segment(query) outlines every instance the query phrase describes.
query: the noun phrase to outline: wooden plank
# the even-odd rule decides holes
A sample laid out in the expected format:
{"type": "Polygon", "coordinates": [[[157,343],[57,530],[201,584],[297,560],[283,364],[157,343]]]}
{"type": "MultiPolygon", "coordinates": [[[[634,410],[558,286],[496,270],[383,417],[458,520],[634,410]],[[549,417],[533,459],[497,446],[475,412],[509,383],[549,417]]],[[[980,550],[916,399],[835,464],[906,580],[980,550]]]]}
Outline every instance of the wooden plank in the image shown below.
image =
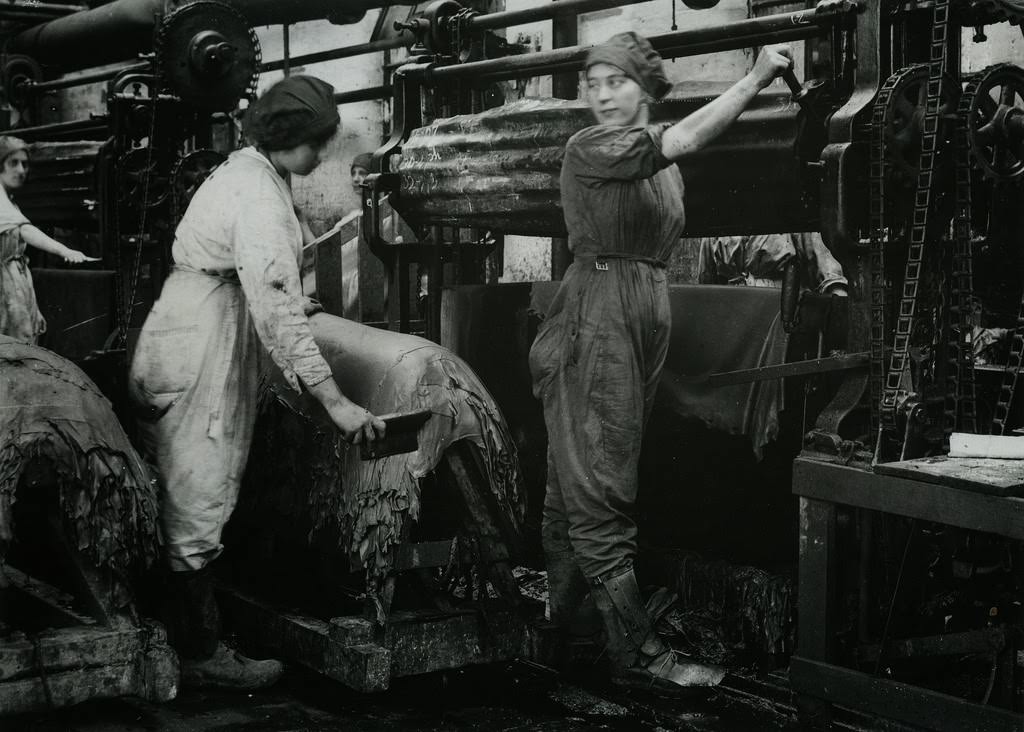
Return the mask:
{"type": "Polygon", "coordinates": [[[224,613],[231,625],[239,634],[282,658],[302,665],[338,681],[358,691],[371,692],[386,690],[390,686],[391,670],[391,654],[386,648],[372,643],[344,644],[335,639],[347,629],[337,619],[327,622],[299,615],[286,614],[234,590],[222,590],[219,595],[224,613]]]}
{"type": "Polygon", "coordinates": [[[10,590],[16,590],[28,595],[54,613],[67,625],[91,625],[96,623],[95,619],[77,612],[73,609],[74,597],[43,581],[30,576],[10,565],[0,566],[0,572],[8,582],[10,590]]]}
{"type": "Polygon", "coordinates": [[[426,611],[409,611],[393,613],[386,628],[385,645],[392,651],[392,675],[397,677],[509,660],[522,656],[526,640],[524,623],[511,612],[496,609],[493,613],[482,614],[473,610],[455,614],[426,611]]]}
{"type": "Polygon", "coordinates": [[[114,665],[68,671],[48,675],[45,682],[40,677],[0,683],[0,716],[65,707],[96,699],[143,695],[137,664],[131,662],[114,665]]]}
{"type": "Polygon", "coordinates": [[[1002,709],[975,704],[959,698],[895,681],[876,677],[794,655],[790,663],[790,682],[795,692],[830,701],[847,708],[942,732],[1020,732],[1024,727],[1024,716],[1002,709]]]}
{"type": "Polygon", "coordinates": [[[876,465],[874,469],[877,474],[893,475],[945,486],[999,496],[1024,496],[1024,460],[980,458],[951,458],[947,456],[937,456],[876,465]]]}
{"type": "Polygon", "coordinates": [[[884,512],[1024,540],[1024,499],[988,495],[891,475],[883,475],[855,468],[798,457],[794,463],[793,492],[803,497],[884,512]]]}
{"type": "Polygon", "coordinates": [[[799,615],[797,649],[801,655],[820,660],[827,660],[831,658],[835,642],[835,631],[836,603],[834,581],[835,505],[825,502],[801,498],[799,504],[799,524],[798,607],[799,615]]]}
{"type": "Polygon", "coordinates": [[[81,627],[48,631],[37,636],[40,658],[36,658],[35,644],[29,639],[0,641],[0,682],[37,674],[40,664],[46,671],[58,671],[75,668],[95,667],[134,657],[144,650],[145,644],[141,629],[123,630],[81,627]]]}

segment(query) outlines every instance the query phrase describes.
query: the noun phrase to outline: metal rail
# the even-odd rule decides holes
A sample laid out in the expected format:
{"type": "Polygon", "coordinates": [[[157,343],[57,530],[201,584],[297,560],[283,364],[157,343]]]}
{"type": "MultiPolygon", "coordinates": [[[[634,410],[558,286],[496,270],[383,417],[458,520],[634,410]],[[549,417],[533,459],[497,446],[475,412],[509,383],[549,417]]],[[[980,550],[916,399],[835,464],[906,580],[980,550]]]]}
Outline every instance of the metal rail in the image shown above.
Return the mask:
{"type": "MultiPolygon", "coordinates": [[[[498,12],[475,16],[468,19],[467,24],[470,29],[481,30],[504,28],[520,24],[555,18],[561,15],[575,14],[644,3],[652,0],[556,0],[547,4],[523,10],[498,12]]],[[[410,32],[404,31],[396,37],[291,57],[289,61],[291,66],[319,63],[405,47],[413,43],[416,37],[410,32]]],[[[263,63],[261,71],[283,70],[285,63],[284,59],[263,63]]]]}
{"type": "MultiPolygon", "coordinates": [[[[649,37],[652,46],[667,58],[697,55],[751,47],[768,43],[801,40],[815,37],[849,17],[854,8],[844,8],[818,12],[811,10],[780,14],[704,28],[686,30],[649,37]]],[[[590,46],[575,46],[566,48],[520,56],[434,68],[417,69],[414,73],[422,77],[424,84],[470,76],[476,81],[492,81],[526,75],[539,75],[580,68],[590,46]]]]}

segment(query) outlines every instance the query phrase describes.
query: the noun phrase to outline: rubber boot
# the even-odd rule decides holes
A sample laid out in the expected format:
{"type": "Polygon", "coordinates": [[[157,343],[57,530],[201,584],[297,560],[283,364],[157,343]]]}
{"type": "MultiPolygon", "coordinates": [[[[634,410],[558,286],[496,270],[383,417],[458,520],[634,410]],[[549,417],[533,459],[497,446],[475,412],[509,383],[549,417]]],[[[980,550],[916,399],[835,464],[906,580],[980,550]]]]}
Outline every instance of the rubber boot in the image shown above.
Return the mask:
{"type": "Polygon", "coordinates": [[[620,685],[672,694],[688,689],[703,689],[718,685],[726,675],[721,667],[679,660],[676,654],[654,630],[648,611],[643,602],[634,572],[630,569],[623,573],[595,582],[592,592],[598,609],[604,621],[608,640],[607,650],[612,670],[612,682],[620,685]]]}
{"type": "Polygon", "coordinates": [[[198,688],[224,688],[244,690],[256,690],[277,683],[283,672],[282,664],[275,660],[252,660],[230,649],[220,641],[220,616],[214,592],[213,577],[208,567],[197,571],[173,572],[170,581],[171,601],[175,616],[169,626],[169,638],[180,659],[182,686],[198,688]]]}
{"type": "Polygon", "coordinates": [[[590,587],[578,566],[572,552],[545,554],[548,583],[548,596],[550,611],[550,620],[571,637],[592,637],[602,630],[602,620],[594,601],[590,587]]]}

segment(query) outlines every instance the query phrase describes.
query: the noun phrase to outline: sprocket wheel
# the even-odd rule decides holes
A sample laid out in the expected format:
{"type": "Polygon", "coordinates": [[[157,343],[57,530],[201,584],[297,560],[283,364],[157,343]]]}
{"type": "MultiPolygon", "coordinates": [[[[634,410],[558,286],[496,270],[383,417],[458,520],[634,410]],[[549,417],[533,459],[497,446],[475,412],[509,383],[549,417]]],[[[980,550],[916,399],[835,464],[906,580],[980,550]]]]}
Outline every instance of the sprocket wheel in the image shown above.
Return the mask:
{"type": "Polygon", "coordinates": [[[969,106],[966,110],[967,135],[972,158],[986,177],[1002,181],[1018,180],[1024,173],[1024,142],[1017,136],[1009,133],[1006,123],[1012,116],[1024,114],[1024,70],[1012,64],[1001,64],[986,69],[968,83],[965,93],[969,106]]]}
{"type": "Polygon", "coordinates": [[[156,65],[162,81],[171,92],[200,112],[232,111],[242,97],[253,94],[260,69],[261,53],[257,36],[243,16],[234,8],[218,0],[195,0],[177,8],[165,16],[158,27],[154,46],[156,65]]]}
{"type": "MultiPolygon", "coordinates": [[[[928,66],[923,65],[913,68],[904,74],[892,91],[888,107],[885,114],[885,129],[886,144],[893,172],[910,183],[915,183],[920,163],[922,132],[928,89],[928,66]]],[[[948,77],[942,85],[944,98],[940,110],[940,119],[944,119],[956,111],[957,98],[955,81],[948,77]]]]}

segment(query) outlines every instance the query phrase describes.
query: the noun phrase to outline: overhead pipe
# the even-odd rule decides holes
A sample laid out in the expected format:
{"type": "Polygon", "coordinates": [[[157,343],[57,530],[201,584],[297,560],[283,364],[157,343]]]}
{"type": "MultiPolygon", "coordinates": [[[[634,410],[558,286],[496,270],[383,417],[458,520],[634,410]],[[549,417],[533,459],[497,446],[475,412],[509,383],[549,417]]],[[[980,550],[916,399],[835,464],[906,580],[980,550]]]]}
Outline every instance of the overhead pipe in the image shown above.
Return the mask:
{"type": "MultiPolygon", "coordinates": [[[[809,10],[774,15],[715,26],[673,32],[649,37],[650,44],[666,58],[689,56],[733,50],[771,43],[801,40],[815,37],[847,18],[858,7],[851,7],[821,11],[809,10]]],[[[547,74],[581,68],[590,46],[576,46],[525,55],[416,70],[426,84],[473,76],[474,81],[493,81],[532,75],[547,74]]]]}
{"type": "MultiPolygon", "coordinates": [[[[548,4],[523,10],[497,12],[469,17],[465,23],[470,30],[490,30],[550,19],[569,14],[576,14],[643,3],[651,0],[555,0],[548,4]]],[[[416,39],[409,31],[403,31],[396,37],[291,57],[289,63],[293,66],[319,63],[410,46],[416,39]]],[[[263,63],[261,71],[276,71],[284,68],[284,59],[263,63]]]]}
{"type": "Polygon", "coordinates": [[[390,97],[393,90],[391,85],[374,87],[351,91],[335,93],[334,100],[337,105],[367,101],[371,101],[378,100],[390,97]]]}
{"type": "MultiPolygon", "coordinates": [[[[44,66],[55,67],[65,71],[97,66],[128,60],[152,49],[155,26],[164,13],[165,0],[115,0],[110,3],[41,24],[15,35],[8,44],[8,52],[28,55],[44,66]]],[[[274,25],[321,19],[352,23],[368,10],[394,4],[388,0],[223,0],[242,13],[251,26],[274,25]]]]}

